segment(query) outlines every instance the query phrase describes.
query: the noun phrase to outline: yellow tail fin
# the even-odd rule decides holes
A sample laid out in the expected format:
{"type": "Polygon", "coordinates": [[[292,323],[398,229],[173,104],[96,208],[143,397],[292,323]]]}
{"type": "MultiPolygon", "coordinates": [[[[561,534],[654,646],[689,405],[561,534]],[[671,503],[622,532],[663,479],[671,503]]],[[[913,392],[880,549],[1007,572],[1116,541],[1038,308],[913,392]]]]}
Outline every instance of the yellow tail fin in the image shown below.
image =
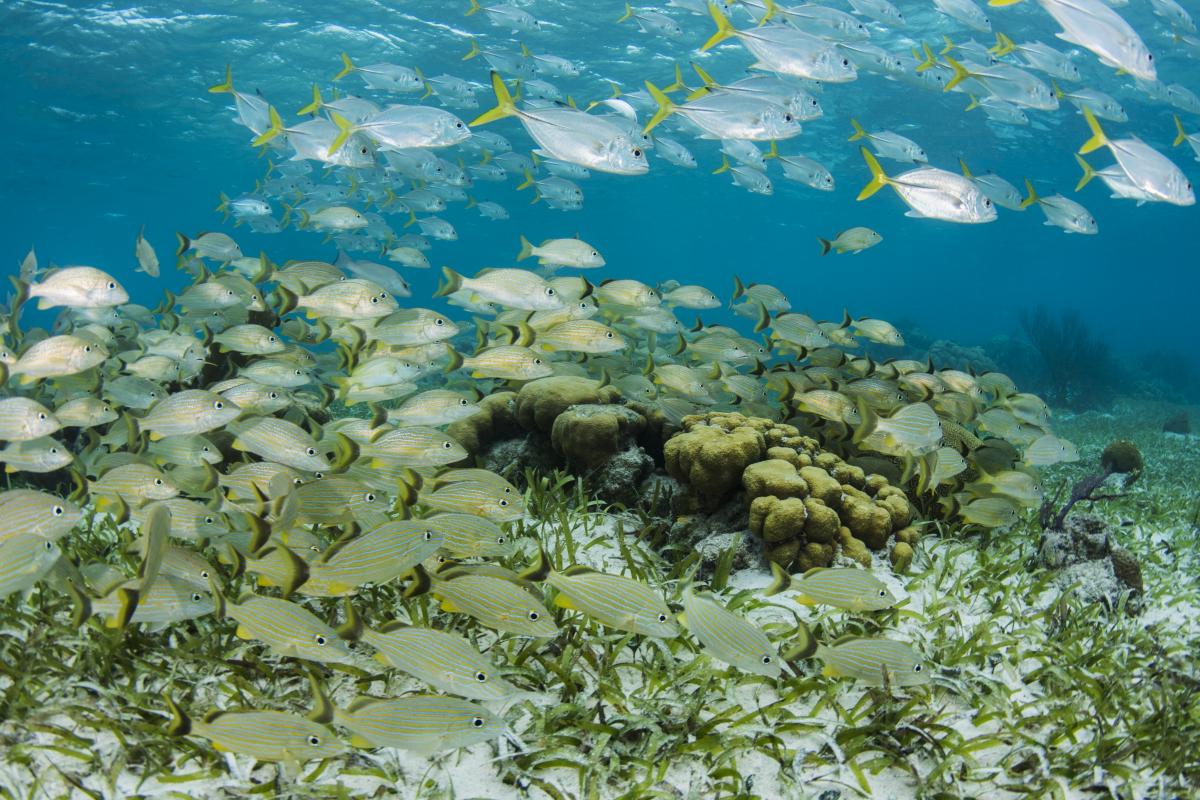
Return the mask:
{"type": "MultiPolygon", "coordinates": [[[[660,89],[650,82],[646,80],[645,84],[649,92],[658,105],[658,109],[651,119],[643,129],[643,133],[647,133],[659,124],[675,110],[676,106],[660,89]]],[[[714,6],[709,7],[716,13],[721,13],[716,11],[714,6]]]]}
{"type": "Polygon", "coordinates": [[[994,57],[1001,57],[1015,51],[1015,44],[1012,39],[1002,33],[996,32],[996,45],[988,50],[994,57]]]}
{"type": "MultiPolygon", "coordinates": [[[[921,43],[925,58],[915,67],[915,72],[921,73],[934,67],[938,62],[931,49],[926,43],[921,43]]],[[[920,57],[920,54],[914,49],[914,56],[920,57]]]]}
{"type": "Polygon", "coordinates": [[[854,134],[846,141],[854,141],[866,138],[867,136],[867,132],[856,119],[851,118],[850,122],[854,129],[854,134]]]}
{"type": "Polygon", "coordinates": [[[702,52],[710,49],[726,39],[736,35],[737,31],[733,27],[729,20],[717,7],[716,3],[709,3],[709,11],[717,27],[717,31],[709,38],[701,48],[702,52]]]}
{"type": "Polygon", "coordinates": [[[524,170],[525,180],[515,188],[519,191],[534,185],[534,178],[529,170],[524,170]]]}
{"type": "Polygon", "coordinates": [[[1065,94],[1054,80],[1051,81],[1052,86],[1056,99],[1061,101],[1065,98],[1065,94]]]}
{"type": "Polygon", "coordinates": [[[1020,206],[1022,210],[1040,201],[1040,198],[1037,194],[1029,178],[1024,181],[1028,195],[1025,199],[1022,200],[1020,206]]]}
{"type": "Polygon", "coordinates": [[[973,177],[964,159],[960,158],[959,162],[961,170],[964,176],[969,179],[973,177]]]}
{"type": "Polygon", "coordinates": [[[693,69],[701,79],[705,87],[710,88],[714,88],[718,86],[715,80],[702,68],[694,62],[691,63],[693,69]]]}
{"type": "Polygon", "coordinates": [[[633,17],[633,12],[629,2],[625,2],[625,13],[616,21],[619,23],[623,22],[633,17]]]}
{"type": "Polygon", "coordinates": [[[482,114],[470,123],[469,127],[486,124],[505,117],[514,116],[517,112],[513,98],[504,82],[497,72],[492,71],[491,76],[492,87],[497,101],[496,107],[482,114]]]}
{"type": "Polygon", "coordinates": [[[477,0],[470,0],[470,7],[466,13],[465,11],[465,16],[470,16],[482,10],[482,8],[477,0]]]}
{"type": "Polygon", "coordinates": [[[764,159],[778,158],[780,155],[777,146],[777,140],[772,139],[770,143],[770,147],[763,157],[764,159]]]}
{"type": "Polygon", "coordinates": [[[334,76],[334,81],[339,80],[355,70],[355,66],[346,52],[341,52],[341,58],[343,62],[343,69],[334,76]]]}
{"type": "Polygon", "coordinates": [[[870,182],[862,189],[856,199],[860,201],[870,197],[890,182],[875,156],[865,147],[860,147],[860,151],[872,175],[870,182]]]}
{"type": "Polygon", "coordinates": [[[516,258],[518,262],[533,255],[533,247],[527,238],[522,235],[520,237],[520,250],[516,258]]]}
{"type": "Polygon", "coordinates": [[[1098,121],[1089,108],[1083,107],[1083,114],[1093,134],[1079,149],[1079,154],[1086,154],[1107,145],[1108,141],[1100,126],[1098,121]]]}
{"type": "Polygon", "coordinates": [[[1076,192],[1080,191],[1096,174],[1092,168],[1081,155],[1076,154],[1075,159],[1084,172],[1075,189],[1076,192]]]}
{"type": "Polygon", "coordinates": [[[988,5],[994,7],[1005,7],[1017,4],[1022,0],[988,0],[988,5]]]}
{"type": "Polygon", "coordinates": [[[1177,130],[1177,134],[1173,142],[1173,146],[1178,146],[1184,143],[1187,139],[1187,135],[1178,115],[1174,115],[1173,119],[1177,130]]]}
{"type": "Polygon", "coordinates": [[[947,55],[946,60],[950,65],[954,71],[954,77],[948,82],[942,91],[949,91],[966,79],[978,76],[970,72],[960,63],[947,55]]]}
{"type": "Polygon", "coordinates": [[[332,141],[327,153],[328,157],[334,155],[344,144],[349,137],[354,131],[354,124],[336,112],[331,112],[331,120],[339,127],[339,132],[332,141]]]}
{"type": "Polygon", "coordinates": [[[284,132],[283,123],[276,110],[273,106],[268,106],[268,111],[270,122],[270,128],[252,141],[252,145],[257,147],[264,145],[279,135],[284,132]]]}
{"type": "Polygon", "coordinates": [[[471,40],[471,47],[467,54],[464,55],[461,60],[469,60],[481,54],[476,41],[473,37],[471,40]]]}
{"type": "Polygon", "coordinates": [[[687,88],[683,81],[680,67],[678,63],[674,64],[675,77],[675,81],[669,85],[663,88],[664,93],[668,93],[685,89],[687,88]]]}
{"type": "Polygon", "coordinates": [[[232,82],[231,69],[231,65],[227,65],[225,81],[222,83],[211,86],[208,88],[208,92],[213,93],[231,93],[234,91],[232,82]]]}
{"type": "Polygon", "coordinates": [[[945,45],[940,52],[941,55],[946,55],[954,50],[957,46],[949,36],[943,35],[945,45]]]}
{"type": "Polygon", "coordinates": [[[300,109],[297,113],[300,116],[317,113],[323,105],[323,102],[318,85],[313,83],[313,99],[311,103],[300,109]]]}
{"type": "Polygon", "coordinates": [[[720,174],[726,172],[731,168],[728,159],[725,154],[722,154],[722,162],[721,166],[714,170],[712,174],[720,174]]]}
{"type": "Polygon", "coordinates": [[[965,109],[965,111],[970,111],[975,109],[979,107],[979,102],[977,98],[972,94],[968,92],[968,96],[970,99],[970,103],[965,109]]]}

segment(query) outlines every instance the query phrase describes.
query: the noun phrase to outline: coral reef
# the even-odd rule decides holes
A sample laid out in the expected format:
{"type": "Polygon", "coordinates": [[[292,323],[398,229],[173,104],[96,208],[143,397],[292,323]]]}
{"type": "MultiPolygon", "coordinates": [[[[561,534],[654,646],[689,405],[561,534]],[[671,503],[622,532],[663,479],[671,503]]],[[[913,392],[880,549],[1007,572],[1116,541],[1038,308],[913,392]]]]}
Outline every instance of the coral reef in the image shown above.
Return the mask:
{"type": "Polygon", "coordinates": [[[471,455],[480,455],[492,442],[519,434],[520,430],[515,413],[517,393],[512,392],[497,392],[486,397],[479,401],[480,411],[466,418],[450,424],[447,428],[448,435],[461,444],[471,455]]]}
{"type": "Polygon", "coordinates": [[[943,369],[953,369],[967,371],[973,371],[980,374],[1000,370],[997,364],[991,357],[984,347],[976,346],[970,347],[945,339],[940,339],[933,342],[926,352],[925,357],[943,369]]]}
{"type": "Polygon", "coordinates": [[[801,435],[795,426],[727,411],[685,417],[681,431],[667,441],[664,448],[667,471],[688,489],[678,505],[685,513],[710,512],[729,502],[741,487],[749,510],[749,529],[761,538],[767,559],[795,572],[831,564],[838,553],[870,566],[873,552],[884,549],[895,533],[897,537],[890,560],[902,572],[911,562],[917,532],[909,526],[914,512],[904,491],[892,485],[885,476],[848,463],[836,455],[822,450],[817,440],[801,435]]]}

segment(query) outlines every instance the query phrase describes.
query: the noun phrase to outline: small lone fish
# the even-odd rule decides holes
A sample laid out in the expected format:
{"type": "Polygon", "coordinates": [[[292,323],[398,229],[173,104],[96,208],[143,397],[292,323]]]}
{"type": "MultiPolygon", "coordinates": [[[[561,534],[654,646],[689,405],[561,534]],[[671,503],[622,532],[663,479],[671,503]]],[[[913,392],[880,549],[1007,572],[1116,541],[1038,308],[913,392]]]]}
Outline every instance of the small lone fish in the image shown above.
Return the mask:
{"type": "Polygon", "coordinates": [[[889,639],[860,637],[844,637],[828,646],[818,644],[817,655],[825,665],[821,673],[828,677],[846,677],[875,687],[906,687],[927,684],[930,680],[929,671],[921,656],[907,644],[889,639]]]}
{"type": "Polygon", "coordinates": [[[881,242],[883,237],[871,228],[858,226],[840,232],[831,240],[818,237],[822,250],[821,256],[827,255],[831,250],[839,254],[848,252],[856,254],[881,242]]]}
{"type": "Polygon", "coordinates": [[[771,563],[773,581],[765,592],[768,597],[786,591],[800,592],[797,602],[806,605],[821,604],[855,612],[881,610],[895,605],[896,599],[884,584],[868,570],[857,568],[829,568],[819,567],[811,569],[798,578],[792,576],[776,563],[771,563]]]}

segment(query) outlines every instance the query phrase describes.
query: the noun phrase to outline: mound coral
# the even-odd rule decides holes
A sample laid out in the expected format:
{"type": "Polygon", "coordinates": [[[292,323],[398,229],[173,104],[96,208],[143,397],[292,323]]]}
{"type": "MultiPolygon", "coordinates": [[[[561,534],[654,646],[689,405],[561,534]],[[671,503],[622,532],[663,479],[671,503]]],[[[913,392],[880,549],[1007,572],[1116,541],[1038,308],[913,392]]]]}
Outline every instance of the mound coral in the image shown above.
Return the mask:
{"type": "Polygon", "coordinates": [[[767,558],[794,572],[831,564],[838,553],[865,564],[871,564],[871,552],[884,549],[895,533],[897,540],[890,558],[900,572],[911,562],[916,530],[908,527],[914,513],[904,492],[879,474],[868,474],[862,467],[849,464],[836,455],[822,450],[816,439],[801,435],[795,426],[734,413],[716,412],[685,417],[682,430],[666,442],[664,449],[667,471],[688,489],[683,503],[685,511],[711,511],[729,501],[741,489],[749,506],[750,530],[762,539],[767,558]],[[897,532],[906,532],[903,542],[897,532]]]}

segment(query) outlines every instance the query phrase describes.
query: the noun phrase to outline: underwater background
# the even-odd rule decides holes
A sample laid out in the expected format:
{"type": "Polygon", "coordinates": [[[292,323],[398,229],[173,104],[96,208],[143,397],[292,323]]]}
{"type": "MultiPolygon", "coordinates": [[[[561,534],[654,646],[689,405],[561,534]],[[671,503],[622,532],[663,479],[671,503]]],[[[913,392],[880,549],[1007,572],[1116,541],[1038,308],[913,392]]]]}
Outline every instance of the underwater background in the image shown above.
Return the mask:
{"type": "MultiPolygon", "coordinates": [[[[1070,154],[1088,135],[1082,116],[1066,105],[1049,126],[1033,111],[1029,127],[990,125],[980,113],[963,113],[964,99],[868,76],[849,86],[830,86],[818,95],[825,113],[787,145],[825,163],[838,183],[831,195],[776,178],[775,196],[756,196],[709,172],[721,164],[716,143],[693,146],[700,168],[684,171],[650,155],[651,173],[635,178],[597,174],[587,181],[584,211],[563,214],[512,190],[516,183],[478,185],[473,194],[504,204],[513,220],[496,224],[458,205],[442,215],[459,229],[459,242],[438,242],[431,272],[408,272],[417,295],[432,293],[441,263],[466,273],[512,261],[519,231],[534,241],[577,231],[603,252],[611,268],[653,282],[684,277],[728,293],[732,276],[773,283],[815,319],[839,319],[843,309],[896,322],[906,334],[976,346],[998,336],[1021,340],[1020,313],[1038,307],[1075,311],[1116,358],[1086,366],[1113,370],[1105,384],[1154,381],[1193,396],[1200,360],[1194,347],[1198,236],[1194,208],[1110,200],[1095,181],[1080,196],[1070,192],[1080,174],[1070,154]],[[901,201],[890,193],[857,204],[853,198],[869,176],[849,136],[852,115],[872,129],[887,128],[919,141],[935,164],[951,169],[961,156],[976,173],[993,169],[1019,187],[1023,176],[1082,200],[1100,224],[1099,236],[1064,235],[1036,213],[1003,212],[997,224],[967,226],[905,218],[901,201]],[[885,242],[852,258],[820,258],[817,239],[859,224],[878,230],[885,242]]],[[[132,241],[141,226],[160,254],[174,249],[174,231],[233,230],[214,209],[220,191],[232,197],[250,190],[266,166],[230,118],[228,96],[206,94],[230,62],[240,91],[258,91],[287,113],[309,102],[311,83],[328,86],[344,50],[358,63],[418,64],[426,75],[449,73],[487,85],[487,67],[481,59],[463,62],[472,35],[528,43],[584,65],[581,76],[552,80],[581,103],[609,96],[608,80],[636,90],[646,78],[665,85],[675,61],[685,63],[712,30],[709,18],[674,10],[685,36],[674,41],[619,24],[620,2],[539,2],[530,6],[547,25],[520,37],[463,14],[462,4],[437,2],[211,3],[63,3],[15,0],[0,7],[0,66],[4,68],[6,123],[0,133],[7,174],[0,188],[0,247],[14,267],[32,244],[44,263],[92,263],[118,270],[132,263],[132,241]]],[[[1110,72],[1083,55],[1074,60],[1125,105],[1138,133],[1196,175],[1188,148],[1168,149],[1174,134],[1170,105],[1145,101],[1129,83],[1114,92],[1110,72]]],[[[310,234],[255,235],[243,227],[237,238],[247,254],[332,259],[336,249],[310,234]]],[[[890,40],[898,50],[944,32],[965,40],[970,32],[932,10],[909,4],[909,25],[890,40]]],[[[1200,65],[1181,48],[1159,48],[1160,74],[1188,86],[1200,83],[1200,65]]],[[[1003,11],[1018,17],[1025,38],[1054,42],[1051,18],[1024,6],[1003,11]]],[[[167,270],[160,281],[123,274],[134,294],[181,286],[184,278],[167,270]]],[[[727,77],[745,58],[711,54],[701,63],[727,77]]],[[[1130,6],[1132,20],[1159,26],[1145,1],[1130,6]]],[[[512,122],[486,128],[520,138],[512,122]]],[[[481,111],[491,105],[490,90],[479,93],[481,111]]],[[[362,87],[355,77],[341,82],[353,93],[362,87]]]]}
{"type": "MultiPolygon", "coordinates": [[[[258,181],[311,166],[307,215],[337,202],[383,216],[397,238],[409,215],[365,200],[389,180],[398,194],[418,185],[393,173],[286,160],[301,137],[290,132],[257,149],[221,81],[276,108],[290,128],[313,95],[442,108],[444,97],[376,90],[341,66],[391,64],[472,81],[476,103],[443,105],[467,123],[494,106],[487,53],[519,61],[522,47],[571,59],[579,76],[532,73],[584,110],[621,90],[645,124],[655,110],[643,83],[702,85],[695,63],[725,85],[756,72],[741,40],[702,51],[719,14],[703,0],[513,0],[362,0],[144,3],[0,0],[4,172],[0,190],[0,313],[0,672],[0,797],[346,797],[754,800],[949,799],[1178,800],[1200,796],[1200,349],[1196,345],[1200,234],[1195,205],[1113,199],[1099,178],[1076,191],[1088,123],[1070,102],[1003,125],[913,71],[922,58],[978,57],[999,32],[1067,52],[1081,81],[1116,97],[1129,121],[1102,121],[1110,138],[1138,136],[1194,180],[1200,172],[1200,39],[1172,11],[1200,12],[1195,0],[1113,0],[1156,55],[1158,82],[1137,81],[1060,39],[1047,4],[1098,0],[1031,0],[985,11],[994,32],[973,31],[929,0],[899,0],[906,26],[870,24],[870,43],[906,60],[890,75],[863,67],[852,84],[793,81],[824,110],[777,150],[816,158],[837,180],[831,193],[788,180],[769,159],[770,197],[733,184],[718,147],[671,117],[653,132],[685,144],[699,164],[686,170],[650,148],[648,174],[581,177],[582,209],[556,211],[509,175],[464,187],[471,199],[501,204],[511,218],[493,221],[457,199],[440,212],[458,238],[430,241],[428,270],[388,261],[391,237],[343,236],[312,229],[259,233],[216,207],[256,192],[258,181]],[[917,141],[934,167],[997,175],[1081,202],[1099,223],[1098,235],[1067,235],[1034,206],[977,226],[914,218],[891,187],[857,201],[871,175],[850,120],[917,141]],[[524,239],[603,253],[602,269],[545,269],[516,257],[524,239]],[[883,236],[857,253],[823,253],[818,242],[860,225],[883,236]],[[76,335],[92,358],[64,364],[46,345],[76,335]],[[139,230],[156,251],[162,274],[135,271],[139,230]],[[494,16],[524,11],[538,27],[516,32],[494,16]],[[382,276],[340,296],[346,272],[382,276]],[[565,304],[538,307],[551,273],[565,304]],[[686,302],[665,298],[676,282],[693,291],[686,302]],[[596,314],[574,330],[559,314],[596,314]]],[[[535,142],[511,117],[475,127],[528,155],[535,142]]],[[[722,3],[747,36],[768,1],[722,3]]],[[[480,150],[464,143],[430,152],[477,169],[480,150]]],[[[271,224],[285,217],[281,197],[270,194],[271,224]]],[[[1102,149],[1086,157],[1097,170],[1113,161],[1102,149]]],[[[890,176],[918,166],[883,159],[890,176]]],[[[829,0],[841,10],[880,0],[829,0]]]]}

